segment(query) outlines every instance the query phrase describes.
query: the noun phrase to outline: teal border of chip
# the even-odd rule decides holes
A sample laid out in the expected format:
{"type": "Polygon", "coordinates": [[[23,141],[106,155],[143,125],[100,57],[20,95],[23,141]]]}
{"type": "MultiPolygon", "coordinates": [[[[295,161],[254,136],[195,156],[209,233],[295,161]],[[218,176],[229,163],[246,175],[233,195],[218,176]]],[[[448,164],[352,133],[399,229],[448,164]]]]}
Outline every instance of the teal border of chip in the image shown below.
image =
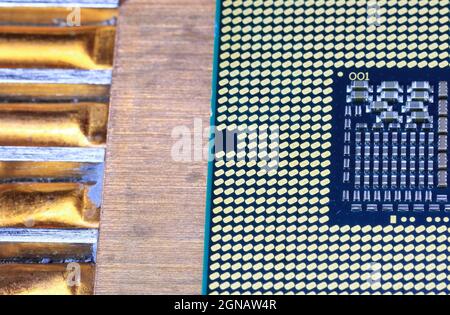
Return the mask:
{"type": "Polygon", "coordinates": [[[202,295],[208,295],[208,290],[209,259],[210,232],[211,226],[211,203],[213,180],[214,154],[213,150],[214,148],[214,144],[215,132],[214,132],[216,116],[217,86],[219,62],[220,38],[221,14],[221,0],[216,0],[216,4],[214,30],[214,44],[213,65],[212,84],[211,107],[210,128],[208,162],[207,189],[206,196],[206,217],[205,221],[204,244],[203,269],[202,291],[202,295]]]}

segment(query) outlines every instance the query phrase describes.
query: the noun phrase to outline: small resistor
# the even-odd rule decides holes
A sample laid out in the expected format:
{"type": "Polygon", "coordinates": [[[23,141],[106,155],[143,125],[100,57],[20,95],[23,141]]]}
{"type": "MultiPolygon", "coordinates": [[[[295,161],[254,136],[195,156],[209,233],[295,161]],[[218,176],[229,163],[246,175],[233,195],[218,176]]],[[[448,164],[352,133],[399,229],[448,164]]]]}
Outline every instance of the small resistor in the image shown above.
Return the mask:
{"type": "Polygon", "coordinates": [[[432,192],[430,191],[425,191],[425,201],[428,202],[432,202],[432,192]]]}
{"type": "Polygon", "coordinates": [[[410,142],[413,146],[414,145],[417,143],[417,133],[415,132],[411,132],[410,135],[410,142]]]}
{"type": "Polygon", "coordinates": [[[363,162],[361,160],[357,159],[355,163],[355,172],[357,172],[357,173],[361,171],[362,168],[361,165],[363,162]]]}
{"type": "Polygon", "coordinates": [[[433,188],[434,186],[434,175],[432,174],[428,174],[428,181],[427,179],[428,188],[433,188]]]}
{"type": "Polygon", "coordinates": [[[411,191],[407,190],[405,192],[405,196],[404,201],[406,202],[410,202],[411,200],[411,191]]]}
{"type": "Polygon", "coordinates": [[[367,144],[371,144],[371,133],[369,132],[365,132],[365,143],[367,144]]]}
{"type": "Polygon", "coordinates": [[[410,149],[410,157],[408,158],[412,159],[416,159],[417,158],[416,154],[416,150],[415,146],[411,146],[410,149]]]}
{"type": "Polygon", "coordinates": [[[356,132],[355,136],[355,140],[357,144],[361,144],[362,140],[362,133],[360,132],[356,132]]]}
{"type": "Polygon", "coordinates": [[[407,170],[407,165],[408,161],[406,160],[402,160],[401,163],[401,170],[402,172],[406,172],[407,170]]]}
{"type": "Polygon", "coordinates": [[[444,203],[448,202],[448,196],[446,195],[442,195],[440,194],[436,196],[436,201],[440,203],[444,203]]]}
{"type": "Polygon", "coordinates": [[[416,187],[416,177],[413,173],[411,176],[410,174],[409,181],[410,187],[411,189],[415,189],[416,187]]]}
{"type": "Polygon", "coordinates": [[[387,174],[383,174],[382,177],[382,186],[383,188],[387,188],[388,186],[388,176],[387,174]]]}
{"type": "Polygon", "coordinates": [[[365,160],[364,163],[364,171],[366,172],[370,172],[371,168],[371,161],[369,160],[365,160]]]}
{"type": "Polygon", "coordinates": [[[344,126],[345,130],[351,130],[351,120],[349,119],[345,119],[345,121],[344,126]]]}
{"type": "Polygon", "coordinates": [[[419,162],[419,172],[424,173],[426,172],[425,163],[426,162],[422,160],[420,161],[419,162]]]}
{"type": "Polygon", "coordinates": [[[350,195],[349,191],[345,190],[344,192],[343,190],[343,195],[342,199],[344,202],[348,202],[349,200],[349,193],[350,195]]]}
{"type": "Polygon", "coordinates": [[[428,135],[428,145],[430,145],[434,144],[435,140],[435,136],[434,132],[429,132],[428,135]]]}
{"type": "Polygon", "coordinates": [[[393,145],[397,145],[399,144],[398,141],[398,132],[393,132],[392,135],[392,143],[393,145]]]}
{"type": "Polygon", "coordinates": [[[343,177],[343,182],[345,183],[349,183],[350,181],[350,173],[348,172],[344,172],[343,177]]]}
{"type": "Polygon", "coordinates": [[[378,174],[374,174],[373,177],[373,186],[374,188],[378,188],[380,187],[379,180],[379,176],[378,174]]]}
{"type": "Polygon", "coordinates": [[[344,137],[344,142],[346,143],[350,143],[351,141],[351,133],[349,132],[345,132],[344,137]]]}
{"type": "Polygon", "coordinates": [[[398,190],[394,192],[394,200],[397,201],[401,201],[401,191],[398,191],[398,190]]]}
{"type": "Polygon", "coordinates": [[[419,159],[424,160],[425,158],[425,148],[422,144],[419,148],[419,159]]]}
{"type": "Polygon", "coordinates": [[[371,187],[370,186],[370,175],[364,175],[364,186],[367,188],[371,187]]]}
{"type": "Polygon", "coordinates": [[[422,192],[420,191],[415,191],[415,201],[418,202],[422,202],[422,192]]]}
{"type": "Polygon", "coordinates": [[[346,106],[345,109],[345,116],[350,117],[348,116],[352,116],[352,111],[351,106],[346,106]]]}
{"type": "Polygon", "coordinates": [[[399,154],[398,156],[399,152],[399,148],[396,146],[392,146],[392,159],[396,160],[397,158],[398,160],[399,154]]]}
{"type": "Polygon", "coordinates": [[[374,135],[374,143],[377,145],[381,144],[380,143],[380,134],[379,132],[375,132],[374,135]]]}
{"type": "Polygon", "coordinates": [[[431,204],[429,207],[429,211],[432,212],[439,212],[440,210],[440,205],[438,204],[431,204]]]}
{"type": "Polygon", "coordinates": [[[448,121],[447,117],[439,117],[438,122],[438,131],[440,135],[448,135],[448,121]]]}
{"type": "Polygon", "coordinates": [[[424,132],[420,132],[419,136],[419,140],[420,144],[425,145],[426,141],[426,137],[424,132]]]}
{"type": "Polygon", "coordinates": [[[438,187],[441,188],[447,188],[448,186],[447,178],[448,176],[447,171],[439,171],[438,174],[438,187]]]}
{"type": "Polygon", "coordinates": [[[364,193],[364,201],[367,202],[371,201],[371,195],[370,191],[365,190],[364,193]]]}
{"type": "Polygon", "coordinates": [[[398,187],[397,178],[397,174],[392,174],[391,177],[391,186],[392,188],[396,188],[398,187]]]}
{"type": "Polygon", "coordinates": [[[379,158],[380,153],[380,149],[379,145],[375,145],[373,148],[373,153],[374,159],[378,160],[379,158]]]}
{"type": "Polygon", "coordinates": [[[378,201],[377,202],[381,201],[381,195],[380,191],[376,190],[375,192],[374,190],[374,201],[378,201]]]}
{"type": "Polygon", "coordinates": [[[438,140],[438,151],[441,152],[447,152],[448,150],[448,136],[444,135],[439,135],[438,140]]]}
{"type": "Polygon", "coordinates": [[[402,188],[405,188],[407,185],[407,176],[405,174],[401,174],[400,177],[400,184],[402,188]]]}
{"type": "Polygon", "coordinates": [[[358,188],[358,190],[361,186],[361,176],[358,174],[356,174],[355,177],[355,188],[358,188]]]}
{"type": "Polygon", "coordinates": [[[365,145],[364,148],[364,157],[366,160],[370,160],[371,158],[371,147],[369,145],[365,145]]]}
{"type": "Polygon", "coordinates": [[[349,145],[345,145],[344,148],[344,154],[345,156],[349,156],[350,154],[350,147],[349,145]]]}
{"type": "Polygon", "coordinates": [[[349,169],[350,167],[350,159],[344,159],[344,169],[349,169]]]}
{"type": "Polygon", "coordinates": [[[413,211],[417,213],[418,212],[424,212],[425,210],[425,206],[422,204],[414,204],[413,207],[413,211]]]}
{"type": "Polygon", "coordinates": [[[408,143],[408,136],[406,132],[402,132],[401,135],[401,143],[405,145],[408,143]]]}
{"type": "Polygon", "coordinates": [[[407,159],[407,148],[406,146],[402,146],[401,149],[401,155],[402,159],[407,159]]]}
{"type": "Polygon", "coordinates": [[[383,143],[387,145],[388,145],[390,141],[389,138],[389,134],[388,132],[384,132],[383,135],[383,143]]]}
{"type": "Polygon", "coordinates": [[[428,167],[427,165],[427,170],[429,173],[434,172],[434,162],[433,160],[429,160],[427,161],[428,167]]]}
{"type": "Polygon", "coordinates": [[[388,160],[389,158],[389,147],[387,146],[383,146],[383,159],[388,160]]]}
{"type": "Polygon", "coordinates": [[[414,160],[410,160],[409,163],[409,169],[410,173],[415,173],[416,171],[416,161],[414,160]]]}
{"type": "Polygon", "coordinates": [[[417,177],[419,177],[419,186],[420,188],[424,188],[425,186],[425,175],[421,174],[417,177]]]}
{"type": "Polygon", "coordinates": [[[395,173],[398,171],[398,162],[396,160],[392,160],[391,165],[391,170],[394,174],[395,173]]]}
{"type": "Polygon", "coordinates": [[[355,202],[359,202],[360,200],[360,192],[357,190],[355,190],[353,194],[353,201],[355,202]]]}
{"type": "Polygon", "coordinates": [[[391,192],[389,191],[385,191],[384,194],[384,201],[386,202],[390,202],[392,200],[391,196],[391,192]]]}

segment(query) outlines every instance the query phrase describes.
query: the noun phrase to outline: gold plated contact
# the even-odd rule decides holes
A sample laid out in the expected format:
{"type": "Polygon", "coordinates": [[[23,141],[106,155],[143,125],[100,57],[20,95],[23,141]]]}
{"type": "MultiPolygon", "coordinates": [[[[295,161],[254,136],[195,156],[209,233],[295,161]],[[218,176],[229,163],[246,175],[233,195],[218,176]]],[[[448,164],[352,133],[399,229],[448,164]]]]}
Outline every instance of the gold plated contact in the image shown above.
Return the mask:
{"type": "Polygon", "coordinates": [[[5,146],[71,146],[86,147],[104,145],[106,140],[106,134],[108,115],[108,105],[105,103],[40,103],[36,104],[28,103],[11,103],[0,105],[0,145],[5,146]]]}
{"type": "Polygon", "coordinates": [[[117,14],[116,10],[81,9],[72,12],[63,8],[58,9],[44,8],[5,8],[0,11],[0,68],[71,68],[95,70],[108,69],[112,68],[115,36],[115,19],[117,14]]]}
{"type": "Polygon", "coordinates": [[[2,152],[0,162],[0,294],[48,294],[76,295],[93,294],[96,254],[103,184],[104,157],[109,109],[110,86],[116,29],[117,9],[95,8],[82,8],[14,7],[14,2],[0,8],[0,148],[2,152]]]}
{"type": "Polygon", "coordinates": [[[12,264],[0,265],[0,294],[35,295],[87,295],[93,293],[95,266],[91,264],[34,264],[30,265],[24,264],[12,264]]]}
{"type": "Polygon", "coordinates": [[[39,228],[98,228],[99,224],[101,189],[101,182],[96,182],[102,175],[102,169],[97,166],[83,163],[39,162],[0,162],[0,227],[13,227],[24,228],[28,227],[39,228]]]}
{"type": "Polygon", "coordinates": [[[7,227],[59,228],[73,227],[80,228],[98,228],[99,220],[99,209],[89,200],[89,187],[82,185],[71,183],[53,183],[51,184],[12,184],[0,185],[0,226],[7,227]]]}
{"type": "Polygon", "coordinates": [[[94,70],[109,69],[112,67],[112,61],[115,32],[115,28],[111,26],[67,28],[39,27],[18,27],[4,26],[0,28],[0,68],[73,68],[94,70]]]}

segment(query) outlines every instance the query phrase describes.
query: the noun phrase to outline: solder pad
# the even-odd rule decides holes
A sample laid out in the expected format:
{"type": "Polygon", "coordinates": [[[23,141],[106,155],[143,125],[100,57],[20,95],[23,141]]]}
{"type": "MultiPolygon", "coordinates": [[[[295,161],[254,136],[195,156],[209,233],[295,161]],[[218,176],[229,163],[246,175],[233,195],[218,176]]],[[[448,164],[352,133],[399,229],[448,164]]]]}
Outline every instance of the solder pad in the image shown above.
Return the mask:
{"type": "Polygon", "coordinates": [[[449,236],[448,189],[443,183],[448,163],[442,157],[449,154],[444,139],[448,125],[440,101],[444,99],[441,84],[449,81],[449,0],[407,1],[298,0],[270,1],[223,0],[217,2],[217,19],[212,124],[218,134],[238,131],[267,129],[276,125],[276,131],[262,136],[269,142],[243,142],[250,148],[259,148],[251,158],[239,158],[241,153],[252,152],[248,148],[236,153],[222,146],[215,146],[209,168],[204,279],[204,294],[450,294],[449,236]],[[386,191],[392,192],[390,199],[383,196],[386,191]],[[363,92],[367,86],[368,100],[363,92]],[[386,186],[382,176],[387,175],[386,186]]]}

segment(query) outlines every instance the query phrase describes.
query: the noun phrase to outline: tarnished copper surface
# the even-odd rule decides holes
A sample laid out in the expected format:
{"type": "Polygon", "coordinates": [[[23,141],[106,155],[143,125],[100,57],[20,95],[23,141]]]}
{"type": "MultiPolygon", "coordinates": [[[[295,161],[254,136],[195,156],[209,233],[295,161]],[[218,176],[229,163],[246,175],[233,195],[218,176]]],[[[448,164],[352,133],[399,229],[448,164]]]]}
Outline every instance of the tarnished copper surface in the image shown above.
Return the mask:
{"type": "Polygon", "coordinates": [[[92,244],[70,244],[48,243],[0,243],[0,262],[4,262],[9,263],[21,261],[21,262],[34,263],[50,262],[57,263],[62,263],[68,261],[78,261],[87,262],[92,261],[92,244]]]}
{"type": "Polygon", "coordinates": [[[0,265],[0,294],[35,295],[85,295],[93,293],[94,277],[95,266],[91,264],[78,264],[79,268],[75,265],[57,264],[9,264],[7,265],[0,265]],[[79,269],[79,278],[77,278],[78,272],[79,269]]]}

